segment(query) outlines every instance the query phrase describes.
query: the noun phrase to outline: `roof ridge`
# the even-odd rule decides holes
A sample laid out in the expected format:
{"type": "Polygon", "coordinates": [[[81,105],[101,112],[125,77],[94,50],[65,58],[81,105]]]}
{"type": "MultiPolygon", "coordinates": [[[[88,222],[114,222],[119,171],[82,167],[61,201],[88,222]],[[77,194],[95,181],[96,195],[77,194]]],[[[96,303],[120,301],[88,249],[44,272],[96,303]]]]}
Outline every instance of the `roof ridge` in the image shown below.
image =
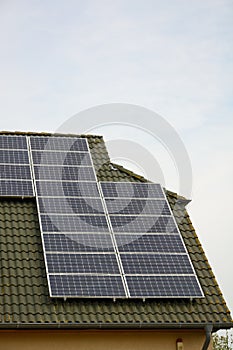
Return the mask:
{"type": "Polygon", "coordinates": [[[103,139],[103,136],[101,135],[89,134],[77,134],[73,133],[51,132],[43,132],[25,131],[27,132],[19,131],[9,131],[1,130],[0,133],[0,135],[16,135],[41,136],[53,136],[57,137],[60,136],[73,137],[92,138],[98,138],[103,139]]]}

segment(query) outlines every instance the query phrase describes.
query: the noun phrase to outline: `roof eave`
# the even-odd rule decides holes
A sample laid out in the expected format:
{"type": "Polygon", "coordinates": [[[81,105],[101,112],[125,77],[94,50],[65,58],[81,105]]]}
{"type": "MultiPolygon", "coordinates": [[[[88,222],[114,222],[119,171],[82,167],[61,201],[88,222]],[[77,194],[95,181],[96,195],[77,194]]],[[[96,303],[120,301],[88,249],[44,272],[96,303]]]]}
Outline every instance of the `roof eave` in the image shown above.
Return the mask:
{"type": "Polygon", "coordinates": [[[223,323],[205,323],[94,323],[96,324],[90,323],[0,323],[0,330],[5,329],[67,329],[116,329],[114,330],[121,329],[155,329],[153,330],[160,329],[168,330],[171,329],[205,329],[206,325],[211,325],[214,333],[215,332],[221,329],[229,329],[233,327],[233,322],[223,323]]]}

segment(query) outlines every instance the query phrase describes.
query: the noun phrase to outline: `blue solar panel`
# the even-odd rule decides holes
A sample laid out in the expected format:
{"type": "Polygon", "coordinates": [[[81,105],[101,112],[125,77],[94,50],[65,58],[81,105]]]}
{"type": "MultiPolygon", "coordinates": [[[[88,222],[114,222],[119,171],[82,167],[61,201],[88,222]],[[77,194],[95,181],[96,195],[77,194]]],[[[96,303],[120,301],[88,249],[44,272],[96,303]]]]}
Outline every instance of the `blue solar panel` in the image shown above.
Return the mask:
{"type": "Polygon", "coordinates": [[[71,165],[82,166],[92,166],[91,159],[89,153],[85,152],[67,152],[45,151],[42,152],[38,151],[32,151],[32,155],[33,163],[36,165],[60,165],[67,166],[71,165]]]}
{"type": "Polygon", "coordinates": [[[202,293],[198,284],[196,277],[194,275],[190,275],[182,276],[184,275],[162,276],[142,276],[126,276],[126,279],[130,295],[130,297],[135,298],[198,298],[203,297],[202,293]]]}
{"type": "Polygon", "coordinates": [[[32,183],[31,181],[5,180],[1,180],[0,183],[0,196],[20,197],[30,197],[34,196],[33,190],[32,183]]]}
{"type": "Polygon", "coordinates": [[[105,234],[95,233],[81,233],[77,234],[72,233],[68,234],[60,233],[47,233],[49,234],[44,233],[43,236],[45,251],[48,252],[91,252],[114,252],[114,248],[113,243],[111,237],[109,233],[105,234]]]}
{"type": "Polygon", "coordinates": [[[159,184],[149,183],[117,182],[101,182],[101,187],[105,198],[132,198],[130,199],[137,198],[141,199],[144,198],[153,199],[160,198],[164,198],[164,195],[161,187],[159,184]]]}
{"type": "Polygon", "coordinates": [[[57,136],[55,137],[51,136],[47,137],[43,136],[32,136],[30,137],[31,149],[34,150],[40,150],[38,151],[44,150],[67,151],[65,152],[72,151],[88,152],[88,148],[86,139],[84,138],[71,137],[57,136]]]}
{"type": "Polygon", "coordinates": [[[144,235],[138,234],[116,234],[115,237],[117,245],[119,252],[136,252],[159,253],[184,253],[186,252],[180,236],[181,235],[175,234],[143,234],[144,235]]]}
{"type": "Polygon", "coordinates": [[[35,176],[36,180],[45,180],[66,181],[95,181],[96,179],[94,171],[92,167],[85,167],[69,166],[71,167],[65,166],[34,166],[34,168],[35,176]]]}
{"type": "Polygon", "coordinates": [[[72,275],[49,275],[49,279],[50,291],[52,297],[79,297],[86,298],[90,297],[105,298],[125,298],[125,292],[123,283],[120,275],[116,276],[108,275],[72,275]]]}
{"type": "Polygon", "coordinates": [[[26,136],[17,135],[0,135],[0,149],[8,149],[23,150],[27,150],[27,143],[26,136]]]}
{"type": "Polygon", "coordinates": [[[75,273],[79,274],[83,273],[102,274],[118,274],[120,273],[118,265],[115,254],[100,254],[96,253],[74,254],[76,253],[71,254],[57,253],[58,254],[46,253],[47,261],[48,273],[75,273]]]}
{"type": "Polygon", "coordinates": [[[29,164],[28,151],[18,150],[11,150],[5,149],[7,150],[1,150],[0,153],[0,163],[3,164],[9,163],[14,164],[29,164]]]}
{"type": "Polygon", "coordinates": [[[111,199],[108,198],[105,200],[107,208],[109,214],[130,215],[161,215],[159,216],[167,215],[171,215],[171,211],[166,201],[164,200],[134,199],[125,199],[121,198],[111,199]]]}
{"type": "Polygon", "coordinates": [[[38,198],[38,203],[39,209],[41,213],[54,214],[56,213],[61,214],[104,214],[103,204],[100,198],[90,198],[58,197],[44,197],[42,198],[38,198]]]}
{"type": "Polygon", "coordinates": [[[16,165],[8,164],[0,164],[0,179],[4,179],[5,180],[9,179],[22,180],[31,180],[31,173],[29,165],[20,165],[14,164],[16,165]]]}
{"type": "Polygon", "coordinates": [[[120,255],[121,260],[124,270],[126,274],[140,274],[144,275],[149,274],[158,274],[162,275],[173,274],[192,274],[193,270],[190,264],[189,258],[188,258],[187,254],[147,254],[143,253],[127,254],[125,253],[120,255]]]}
{"type": "Polygon", "coordinates": [[[124,216],[116,216],[110,215],[110,221],[114,232],[143,233],[177,233],[178,231],[173,217],[169,216],[165,217],[161,216],[155,217],[157,216],[134,216],[130,215],[124,216]]]}
{"type": "Polygon", "coordinates": [[[104,215],[64,215],[52,214],[46,215],[42,214],[40,215],[41,221],[42,232],[100,232],[109,232],[107,221],[104,215]]]}
{"type": "Polygon", "coordinates": [[[37,191],[38,196],[47,197],[61,197],[63,196],[67,198],[72,197],[83,197],[85,198],[94,197],[98,198],[100,196],[96,182],[83,182],[71,181],[67,182],[63,181],[36,181],[36,185],[37,191]]]}

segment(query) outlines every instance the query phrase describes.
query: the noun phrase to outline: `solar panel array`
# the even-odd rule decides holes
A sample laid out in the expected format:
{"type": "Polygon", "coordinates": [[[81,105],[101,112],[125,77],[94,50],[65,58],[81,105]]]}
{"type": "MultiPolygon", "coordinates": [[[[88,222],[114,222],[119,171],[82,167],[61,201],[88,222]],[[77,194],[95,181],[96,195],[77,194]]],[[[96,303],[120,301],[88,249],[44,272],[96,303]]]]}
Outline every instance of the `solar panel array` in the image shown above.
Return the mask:
{"type": "Polygon", "coordinates": [[[117,257],[100,193],[87,141],[83,138],[45,137],[35,137],[30,137],[30,142],[39,216],[43,243],[50,294],[53,297],[125,297],[126,295],[117,257]]]}
{"type": "Polygon", "coordinates": [[[148,298],[177,298],[204,297],[182,238],[162,188],[159,184],[120,182],[98,182],[96,176],[87,140],[83,138],[58,136],[47,136],[0,135],[0,196],[36,196],[49,289],[51,297],[148,298]]]}
{"type": "Polygon", "coordinates": [[[28,149],[27,144],[27,140],[26,136],[17,135],[13,136],[7,135],[0,135],[0,196],[17,197],[30,197],[34,196],[32,181],[28,149]]]}
{"type": "Polygon", "coordinates": [[[101,182],[101,187],[110,223],[111,231],[114,236],[117,250],[129,296],[135,298],[147,298],[202,297],[203,295],[200,286],[181,236],[161,185],[149,183],[143,183],[101,182]]]}

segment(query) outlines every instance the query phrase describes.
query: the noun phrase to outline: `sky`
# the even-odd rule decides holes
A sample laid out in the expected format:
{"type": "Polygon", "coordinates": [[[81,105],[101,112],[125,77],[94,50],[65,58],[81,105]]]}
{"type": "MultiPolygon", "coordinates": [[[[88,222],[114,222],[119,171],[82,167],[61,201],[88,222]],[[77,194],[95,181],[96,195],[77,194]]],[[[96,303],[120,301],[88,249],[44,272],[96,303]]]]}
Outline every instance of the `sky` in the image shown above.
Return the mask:
{"type": "MultiPolygon", "coordinates": [[[[0,0],[0,130],[55,131],[64,126],[71,117],[88,108],[98,105],[114,103],[131,104],[144,107],[162,116],[178,134],[188,153],[192,168],[192,187],[190,193],[191,202],[188,208],[192,221],[229,307],[233,312],[233,256],[232,207],[233,183],[233,104],[232,100],[233,82],[233,4],[231,0],[173,0],[157,1],[119,0],[114,2],[105,0],[79,1],[0,0]]],[[[110,125],[93,127],[93,132],[103,134],[107,141],[123,139],[139,145],[152,154],[160,168],[166,188],[179,192],[178,180],[179,174],[166,147],[141,130],[115,122],[110,118],[110,125]]],[[[134,155],[124,160],[124,153],[113,154],[109,153],[114,160],[144,174],[143,163],[138,164],[134,155]]],[[[80,133],[77,124],[75,132],[80,133]]]]}

